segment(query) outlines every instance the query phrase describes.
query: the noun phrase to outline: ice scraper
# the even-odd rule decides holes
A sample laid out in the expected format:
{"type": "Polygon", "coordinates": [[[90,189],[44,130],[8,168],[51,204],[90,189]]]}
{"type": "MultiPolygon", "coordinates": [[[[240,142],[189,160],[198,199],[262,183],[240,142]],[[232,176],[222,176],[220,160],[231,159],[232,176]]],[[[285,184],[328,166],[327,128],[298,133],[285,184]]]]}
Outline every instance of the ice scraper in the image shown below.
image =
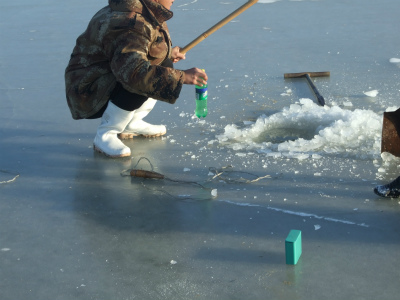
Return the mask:
{"type": "Polygon", "coordinates": [[[286,73],[284,74],[284,78],[306,78],[317,99],[318,103],[322,106],[326,105],[325,104],[325,101],[322,95],[321,95],[316,87],[310,77],[323,77],[330,76],[330,72],[304,72],[300,73],[286,73]]]}

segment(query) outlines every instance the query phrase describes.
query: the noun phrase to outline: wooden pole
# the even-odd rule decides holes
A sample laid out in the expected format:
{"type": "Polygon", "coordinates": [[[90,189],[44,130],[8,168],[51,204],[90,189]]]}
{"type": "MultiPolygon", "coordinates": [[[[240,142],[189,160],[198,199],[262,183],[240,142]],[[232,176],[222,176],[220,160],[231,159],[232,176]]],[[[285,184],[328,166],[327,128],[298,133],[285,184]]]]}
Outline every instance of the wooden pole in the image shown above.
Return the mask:
{"type": "Polygon", "coordinates": [[[184,47],[180,49],[180,53],[185,53],[191,49],[209,36],[222,27],[253,5],[259,1],[257,0],[250,0],[226,17],[213,26],[194,40],[184,47]]]}

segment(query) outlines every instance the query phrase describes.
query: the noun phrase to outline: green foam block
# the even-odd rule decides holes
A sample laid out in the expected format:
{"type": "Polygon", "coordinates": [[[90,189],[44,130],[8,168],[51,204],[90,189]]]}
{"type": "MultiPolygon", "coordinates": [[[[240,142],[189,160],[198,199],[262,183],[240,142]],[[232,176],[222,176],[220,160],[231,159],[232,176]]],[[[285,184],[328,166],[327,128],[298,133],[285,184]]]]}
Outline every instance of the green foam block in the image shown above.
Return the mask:
{"type": "Polygon", "coordinates": [[[291,230],[288,236],[285,241],[285,242],[286,264],[295,265],[296,265],[302,253],[302,248],[301,231],[299,230],[291,230]]]}

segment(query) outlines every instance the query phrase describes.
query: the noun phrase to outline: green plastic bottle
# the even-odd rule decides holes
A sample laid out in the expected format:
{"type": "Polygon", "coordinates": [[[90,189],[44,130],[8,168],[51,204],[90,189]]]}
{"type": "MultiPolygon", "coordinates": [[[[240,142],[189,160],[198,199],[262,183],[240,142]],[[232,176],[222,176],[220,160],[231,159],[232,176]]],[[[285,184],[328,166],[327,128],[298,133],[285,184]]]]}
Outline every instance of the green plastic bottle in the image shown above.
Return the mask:
{"type": "Polygon", "coordinates": [[[196,85],[195,87],[196,103],[195,115],[199,118],[203,117],[204,119],[206,117],[208,112],[207,108],[208,90],[208,84],[201,86],[196,85]]]}

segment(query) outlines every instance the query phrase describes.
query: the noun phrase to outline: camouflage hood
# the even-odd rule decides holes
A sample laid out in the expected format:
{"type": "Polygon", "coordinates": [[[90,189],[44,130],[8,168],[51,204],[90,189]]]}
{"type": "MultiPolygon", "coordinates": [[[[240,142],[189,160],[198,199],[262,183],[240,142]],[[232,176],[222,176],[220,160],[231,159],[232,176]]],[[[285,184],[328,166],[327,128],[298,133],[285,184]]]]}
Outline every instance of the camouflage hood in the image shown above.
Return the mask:
{"type": "Polygon", "coordinates": [[[155,2],[152,0],[109,0],[109,5],[111,9],[115,11],[126,12],[132,12],[143,13],[143,10],[147,10],[150,14],[153,20],[156,20],[157,23],[161,24],[173,17],[173,13],[160,4],[155,2]]]}

